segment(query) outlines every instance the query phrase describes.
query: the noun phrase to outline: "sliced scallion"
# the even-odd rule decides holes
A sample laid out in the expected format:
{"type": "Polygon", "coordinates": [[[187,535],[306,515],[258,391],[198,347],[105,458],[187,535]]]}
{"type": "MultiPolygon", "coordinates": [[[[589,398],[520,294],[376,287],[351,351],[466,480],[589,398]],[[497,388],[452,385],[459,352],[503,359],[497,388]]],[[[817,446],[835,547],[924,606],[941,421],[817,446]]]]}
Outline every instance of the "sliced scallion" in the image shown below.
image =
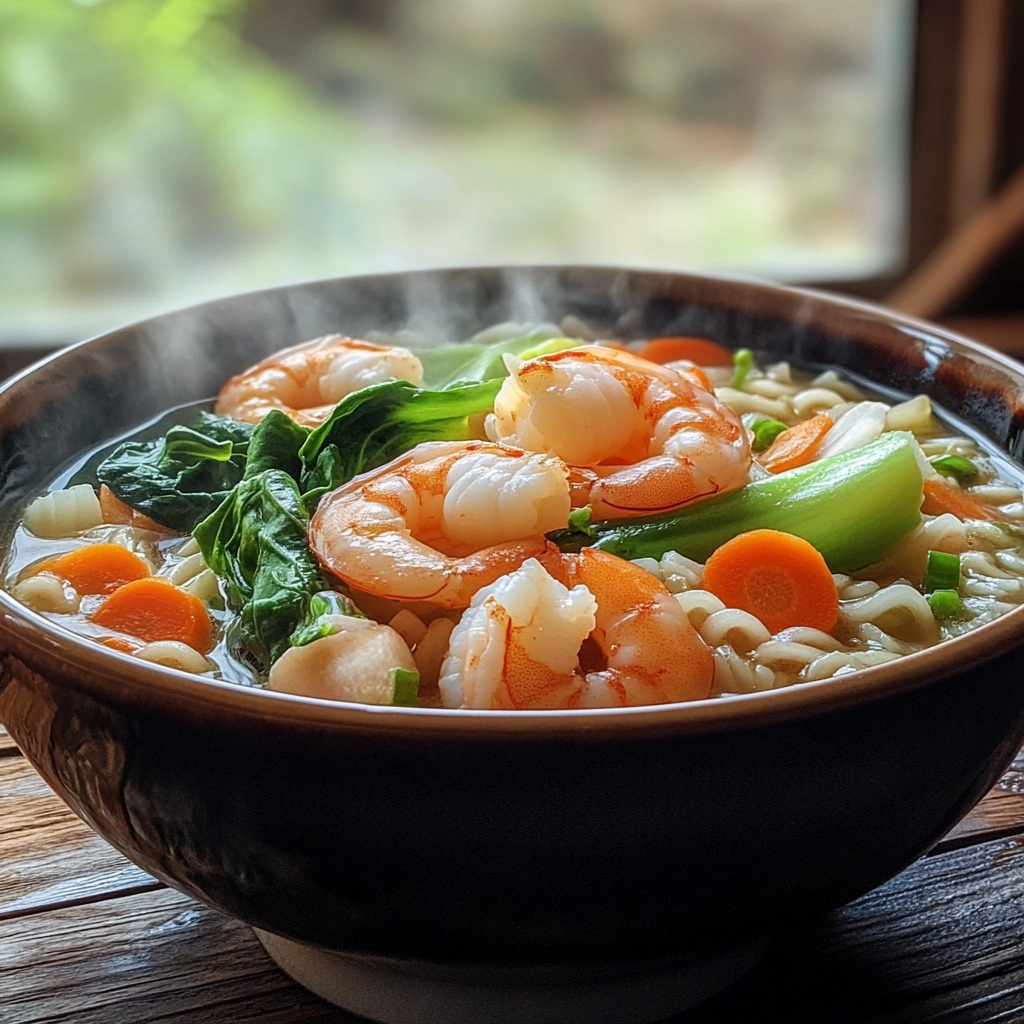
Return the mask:
{"type": "Polygon", "coordinates": [[[575,509],[570,512],[567,522],[567,528],[573,532],[589,536],[593,536],[590,527],[592,519],[592,508],[588,505],[575,509]]]}
{"type": "Polygon", "coordinates": [[[747,348],[740,348],[733,353],[734,373],[729,386],[737,390],[742,390],[747,377],[755,365],[753,352],[747,348]]]}
{"type": "Polygon", "coordinates": [[[927,563],[923,586],[924,593],[928,593],[946,590],[951,590],[955,592],[959,590],[961,573],[960,559],[958,555],[940,551],[930,550],[927,554],[927,563]]]}
{"type": "Polygon", "coordinates": [[[945,455],[933,458],[929,460],[932,467],[941,475],[952,478],[963,484],[968,484],[975,480],[979,474],[978,466],[971,460],[961,456],[951,455],[945,455]]]}
{"type": "Polygon", "coordinates": [[[418,703],[419,671],[397,667],[391,669],[392,691],[393,691],[392,704],[396,706],[415,707],[418,703]]]}
{"type": "Polygon", "coordinates": [[[967,612],[958,591],[950,589],[939,589],[927,595],[926,599],[932,611],[934,618],[938,621],[961,617],[967,612]]]}
{"type": "Polygon", "coordinates": [[[752,432],[751,448],[756,454],[768,449],[778,436],[786,430],[789,425],[781,421],[766,417],[752,417],[751,422],[747,422],[744,416],[744,422],[752,432]]]}

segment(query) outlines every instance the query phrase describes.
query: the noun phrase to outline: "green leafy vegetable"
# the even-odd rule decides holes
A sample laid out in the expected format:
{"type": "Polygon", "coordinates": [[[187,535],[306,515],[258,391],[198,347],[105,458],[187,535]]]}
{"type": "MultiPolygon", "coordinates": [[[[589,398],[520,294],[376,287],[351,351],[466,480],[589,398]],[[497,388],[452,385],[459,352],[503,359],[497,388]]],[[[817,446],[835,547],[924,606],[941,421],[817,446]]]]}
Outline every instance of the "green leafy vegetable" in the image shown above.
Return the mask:
{"type": "Polygon", "coordinates": [[[367,387],[348,396],[340,402],[328,420],[312,431],[298,451],[304,468],[300,478],[303,492],[310,508],[320,495],[359,474],[380,466],[424,441],[466,440],[474,436],[470,418],[481,416],[491,409],[502,379],[459,383],[440,391],[422,389],[404,381],[389,381],[367,387]]]}
{"type": "Polygon", "coordinates": [[[262,673],[289,647],[292,634],[310,621],[312,595],[327,588],[307,542],[308,516],[294,479],[282,470],[268,469],[242,480],[227,499],[195,528],[194,535],[209,566],[225,581],[229,602],[241,612],[228,641],[234,653],[262,673]]]}
{"type": "Polygon", "coordinates": [[[851,572],[883,558],[895,544],[921,522],[922,477],[913,436],[905,432],[890,432],[861,448],[761,480],[670,513],[655,516],[590,523],[585,534],[568,529],[548,535],[564,550],[573,551],[589,545],[627,558],[656,557],[673,550],[701,562],[726,540],[755,528],[770,528],[805,538],[820,551],[833,572],[851,572]]]}
{"type": "Polygon", "coordinates": [[[245,478],[251,478],[268,469],[276,469],[285,472],[298,482],[303,467],[298,453],[311,433],[310,429],[297,423],[280,410],[274,409],[269,412],[254,429],[248,450],[244,473],[245,478]]]}
{"type": "Polygon", "coordinates": [[[941,590],[948,590],[959,591],[961,576],[961,565],[959,555],[951,553],[932,550],[927,552],[927,566],[922,588],[926,593],[941,590]]]}
{"type": "Polygon", "coordinates": [[[335,591],[328,590],[315,594],[311,597],[308,612],[308,621],[299,626],[290,638],[290,646],[304,646],[316,640],[330,635],[338,631],[337,617],[341,616],[361,618],[366,618],[347,597],[335,591]]]}
{"type": "Polygon", "coordinates": [[[956,480],[962,485],[967,486],[974,482],[979,474],[978,468],[973,461],[964,457],[953,455],[944,455],[931,458],[930,463],[935,470],[942,475],[956,480]]]}
{"type": "Polygon", "coordinates": [[[189,425],[174,425],[160,438],[123,443],[103,460],[96,469],[96,478],[127,504],[167,527],[182,532],[189,532],[218,506],[243,476],[253,425],[203,412],[189,425]]]}
{"type": "Polygon", "coordinates": [[[458,343],[417,350],[416,354],[423,364],[425,385],[429,389],[440,389],[459,381],[483,381],[507,377],[508,371],[504,362],[504,354],[510,354],[525,358],[576,347],[584,344],[583,340],[559,337],[556,331],[540,329],[520,337],[481,344],[458,343]]]}

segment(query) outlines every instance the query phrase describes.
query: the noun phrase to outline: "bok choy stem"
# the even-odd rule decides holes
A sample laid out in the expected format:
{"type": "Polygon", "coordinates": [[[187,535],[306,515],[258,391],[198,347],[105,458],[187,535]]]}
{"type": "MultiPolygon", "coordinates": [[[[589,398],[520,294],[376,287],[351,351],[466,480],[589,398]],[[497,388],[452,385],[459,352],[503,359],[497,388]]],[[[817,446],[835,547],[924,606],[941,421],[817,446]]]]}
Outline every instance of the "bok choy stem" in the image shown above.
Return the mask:
{"type": "Polygon", "coordinates": [[[702,562],[727,539],[756,528],[775,529],[805,538],[820,551],[833,572],[851,572],[882,559],[897,542],[921,522],[922,472],[914,439],[908,432],[889,432],[866,446],[752,483],[667,514],[623,520],[580,523],[581,528],[558,531],[548,536],[564,551],[593,547],[628,558],[659,557],[672,550],[702,562]]]}

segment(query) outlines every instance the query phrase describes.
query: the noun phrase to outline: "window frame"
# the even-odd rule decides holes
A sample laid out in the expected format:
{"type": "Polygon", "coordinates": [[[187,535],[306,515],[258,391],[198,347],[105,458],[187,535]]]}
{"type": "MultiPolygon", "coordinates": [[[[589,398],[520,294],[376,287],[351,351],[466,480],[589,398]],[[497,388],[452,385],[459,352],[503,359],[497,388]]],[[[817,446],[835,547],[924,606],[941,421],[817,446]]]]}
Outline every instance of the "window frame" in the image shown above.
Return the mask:
{"type": "Polygon", "coordinates": [[[953,231],[1002,186],[1024,162],[1024,153],[1015,153],[1013,125],[1024,113],[1024,103],[1016,102],[1009,88],[1011,41],[1024,25],[1022,13],[1006,0],[917,0],[913,14],[913,61],[908,123],[906,179],[903,186],[907,204],[902,257],[886,272],[859,279],[825,279],[800,282],[807,286],[883,302],[894,293],[953,231]]]}

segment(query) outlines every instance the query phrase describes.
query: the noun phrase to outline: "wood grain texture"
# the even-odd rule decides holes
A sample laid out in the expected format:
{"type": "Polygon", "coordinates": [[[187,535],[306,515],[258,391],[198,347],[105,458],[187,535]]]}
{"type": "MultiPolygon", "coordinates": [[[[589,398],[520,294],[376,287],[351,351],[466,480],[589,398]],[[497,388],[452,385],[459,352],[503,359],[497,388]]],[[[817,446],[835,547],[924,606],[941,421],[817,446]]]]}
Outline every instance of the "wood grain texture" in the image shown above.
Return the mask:
{"type": "Polygon", "coordinates": [[[41,1024],[54,1021],[72,1021],[76,1024],[130,1024],[149,1021],[207,1024],[252,1021],[280,1024],[296,1022],[356,1022],[356,1018],[332,1007],[295,985],[275,966],[248,927],[221,916],[182,895],[167,889],[0,923],[0,976],[3,980],[2,1017],[5,1024],[41,1024]]]}
{"type": "Polygon", "coordinates": [[[22,757],[0,759],[0,920],[124,893],[161,887],[160,883],[125,859],[71,812],[48,787],[22,757]]]}
{"type": "MultiPolygon", "coordinates": [[[[763,962],[734,988],[674,1019],[679,1024],[701,1024],[739,1020],[749,1024],[782,1020],[794,1024],[899,1024],[928,1021],[953,1021],[964,1024],[1019,1021],[1024,999],[1024,959],[1020,947],[1022,913],[1011,909],[1024,889],[1024,847],[1017,843],[989,843],[921,860],[891,882],[845,908],[783,936],[763,962]]],[[[356,1018],[325,1004],[289,981],[269,960],[250,930],[168,889],[0,922],[0,975],[4,980],[4,1024],[38,1024],[65,1019],[81,1024],[141,1024],[148,1021],[217,1024],[240,1021],[356,1023],[356,1018]]]]}
{"type": "Polygon", "coordinates": [[[1024,834],[1024,751],[1022,751],[1003,775],[999,782],[967,816],[935,847],[936,851],[961,847],[977,841],[981,837],[989,839],[1024,834]]]}
{"type": "Polygon", "coordinates": [[[0,725],[0,757],[18,755],[20,752],[13,739],[1,723],[0,725]]]}
{"type": "Polygon", "coordinates": [[[679,1020],[679,1024],[708,1024],[733,1020],[756,1024],[782,1020],[792,1024],[910,1024],[914,1022],[954,1022],[958,1024],[1018,1024],[1024,1017],[1024,907],[1024,847],[1019,841],[993,842],[923,858],[887,884],[803,930],[786,935],[768,957],[737,986],[679,1020]]]}

